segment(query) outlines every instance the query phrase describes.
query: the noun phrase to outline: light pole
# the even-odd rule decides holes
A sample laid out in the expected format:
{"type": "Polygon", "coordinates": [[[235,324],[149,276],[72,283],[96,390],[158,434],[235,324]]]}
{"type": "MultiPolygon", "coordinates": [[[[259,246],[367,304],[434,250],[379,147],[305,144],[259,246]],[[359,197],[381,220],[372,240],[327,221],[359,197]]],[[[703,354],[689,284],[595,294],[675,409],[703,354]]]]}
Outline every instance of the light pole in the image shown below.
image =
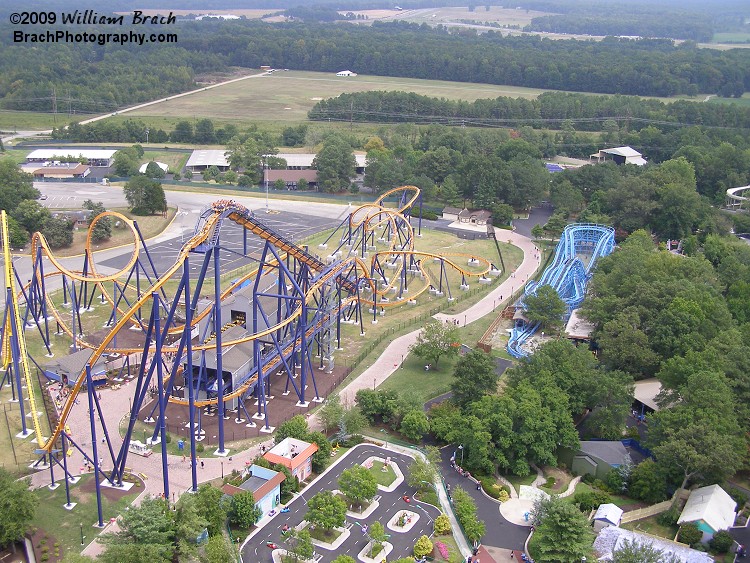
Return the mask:
{"type": "Polygon", "coordinates": [[[263,179],[265,186],[266,196],[266,200],[265,211],[267,215],[270,212],[269,207],[269,188],[266,171],[266,163],[265,158],[263,160],[262,158],[263,179]]]}
{"type": "Polygon", "coordinates": [[[83,525],[84,524],[80,523],[81,545],[84,545],[84,539],[85,537],[83,533],[83,525]]]}
{"type": "Polygon", "coordinates": [[[461,464],[463,464],[463,459],[464,451],[463,453],[464,448],[463,445],[459,445],[458,448],[460,450],[461,454],[461,464]]]}
{"type": "Polygon", "coordinates": [[[224,477],[224,468],[223,461],[224,460],[220,461],[221,465],[221,474],[222,480],[224,477]]]}

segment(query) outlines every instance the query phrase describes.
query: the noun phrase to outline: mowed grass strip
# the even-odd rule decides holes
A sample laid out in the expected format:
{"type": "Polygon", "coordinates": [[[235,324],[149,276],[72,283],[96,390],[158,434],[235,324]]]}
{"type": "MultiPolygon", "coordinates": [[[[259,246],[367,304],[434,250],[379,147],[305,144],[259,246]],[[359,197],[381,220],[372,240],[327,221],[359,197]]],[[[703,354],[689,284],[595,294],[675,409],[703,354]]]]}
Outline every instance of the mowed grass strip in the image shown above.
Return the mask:
{"type": "MultiPolygon", "coordinates": [[[[308,112],[319,99],[333,98],[343,93],[371,91],[405,91],[434,97],[468,101],[503,96],[534,98],[546,91],[539,89],[497,85],[361,75],[354,77],[336,77],[334,73],[298,71],[281,71],[268,75],[248,79],[174,99],[126,113],[121,117],[156,117],[192,119],[196,116],[213,119],[244,123],[255,122],[273,119],[288,122],[306,121],[308,112]]],[[[256,72],[248,68],[248,75],[256,72]]]]}

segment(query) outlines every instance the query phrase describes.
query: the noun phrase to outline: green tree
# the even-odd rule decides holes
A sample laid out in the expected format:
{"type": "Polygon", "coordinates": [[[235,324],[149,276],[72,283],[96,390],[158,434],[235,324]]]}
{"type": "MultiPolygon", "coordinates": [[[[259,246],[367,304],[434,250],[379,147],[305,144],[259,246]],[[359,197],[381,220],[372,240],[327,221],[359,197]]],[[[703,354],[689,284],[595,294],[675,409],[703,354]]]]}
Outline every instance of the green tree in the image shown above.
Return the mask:
{"type": "Polygon", "coordinates": [[[561,499],[553,497],[550,502],[540,523],[536,530],[536,547],[540,558],[544,561],[567,563],[578,563],[584,556],[589,555],[591,547],[591,534],[588,521],[584,515],[573,505],[561,499]]]}
{"type": "Polygon", "coordinates": [[[628,494],[634,498],[650,503],[657,503],[667,499],[667,481],[666,474],[657,463],[650,459],[639,464],[632,470],[628,490],[628,494]]]}
{"type": "Polygon", "coordinates": [[[379,553],[384,543],[389,537],[381,523],[376,521],[369,528],[368,535],[372,543],[371,553],[379,553]]]}
{"type": "Polygon", "coordinates": [[[347,507],[344,501],[329,491],[323,491],[313,496],[308,502],[308,510],[305,517],[306,520],[328,532],[334,528],[343,526],[345,519],[347,507]]]}
{"type": "Polygon", "coordinates": [[[540,322],[543,328],[552,329],[558,328],[567,309],[566,305],[552,286],[548,285],[542,285],[536,289],[535,293],[526,296],[524,300],[525,306],[525,314],[532,323],[540,322]]]}
{"type": "Polygon", "coordinates": [[[201,563],[235,563],[237,560],[237,549],[223,533],[209,537],[207,542],[200,557],[201,563]]]}
{"type": "Polygon", "coordinates": [[[184,178],[189,181],[192,180],[193,176],[193,174],[192,170],[188,169],[186,169],[184,174],[184,178]]]}
{"type": "Polygon", "coordinates": [[[16,208],[12,211],[11,216],[14,219],[29,233],[33,233],[42,230],[45,224],[52,216],[49,210],[34,200],[26,199],[20,201],[16,208]]]}
{"type": "Polygon", "coordinates": [[[115,534],[107,534],[98,540],[107,545],[106,554],[109,560],[115,561],[115,557],[120,556],[127,561],[131,561],[134,554],[142,554],[147,553],[154,557],[156,561],[170,561],[174,555],[176,538],[175,525],[175,516],[165,500],[156,497],[146,496],[138,507],[134,506],[122,514],[119,523],[120,531],[115,534]]]}
{"type": "Polygon", "coordinates": [[[132,178],[126,183],[123,189],[125,197],[132,212],[138,215],[149,215],[159,212],[166,212],[167,207],[166,198],[163,188],[160,182],[139,175],[132,178]]]}
{"type": "Polygon", "coordinates": [[[296,415],[291,418],[281,423],[277,428],[274,438],[276,445],[288,437],[294,438],[300,440],[306,440],[309,432],[309,427],[303,415],[296,415]]]}
{"type": "Polygon", "coordinates": [[[123,149],[115,152],[113,165],[114,171],[117,176],[129,177],[138,173],[138,160],[136,155],[126,149],[123,149]]]}
{"type": "Polygon", "coordinates": [[[512,206],[502,203],[497,203],[492,206],[492,221],[493,225],[503,226],[510,225],[513,219],[514,213],[512,206]]]}
{"type": "Polygon", "coordinates": [[[232,170],[228,170],[228,171],[224,173],[224,181],[228,184],[234,184],[238,181],[238,176],[236,172],[232,170]]]}
{"type": "Polygon", "coordinates": [[[314,472],[318,473],[322,472],[328,465],[330,463],[332,447],[326,436],[321,432],[312,432],[304,439],[309,442],[314,443],[318,446],[318,451],[313,454],[312,459],[312,467],[314,472]]]}
{"type": "Polygon", "coordinates": [[[154,161],[150,161],[147,165],[144,173],[146,177],[153,179],[163,179],[166,174],[164,170],[154,161]]]}
{"type": "Polygon", "coordinates": [[[730,550],[734,543],[733,537],[725,530],[721,530],[716,532],[709,542],[711,549],[719,553],[726,553],[730,550]]]}
{"type": "Polygon", "coordinates": [[[282,190],[286,189],[286,183],[285,181],[281,179],[277,179],[273,184],[273,189],[278,190],[282,190]]]}
{"type": "Polygon", "coordinates": [[[284,499],[290,499],[293,495],[295,493],[299,491],[299,479],[295,476],[293,476],[290,470],[285,466],[280,464],[276,464],[271,468],[275,471],[283,473],[285,477],[280,486],[280,494],[283,502],[287,501],[284,499]]]}
{"type": "Polygon", "coordinates": [[[415,343],[411,346],[410,350],[416,355],[427,362],[436,370],[441,357],[455,357],[458,353],[458,346],[455,345],[459,342],[458,332],[453,324],[446,324],[434,319],[430,319],[425,324],[419,334],[415,343]]]}
{"type": "Polygon", "coordinates": [[[207,527],[210,535],[220,534],[223,529],[227,519],[228,508],[227,503],[222,502],[223,493],[220,489],[209,484],[202,484],[194,495],[196,500],[196,508],[200,517],[202,517],[207,523],[207,527]]]}
{"type": "Polygon", "coordinates": [[[371,501],[377,492],[377,482],[373,474],[367,469],[359,465],[343,470],[338,481],[339,488],[345,496],[358,506],[359,511],[361,511],[363,503],[371,501]]]}
{"type": "Polygon", "coordinates": [[[234,495],[232,498],[229,511],[229,518],[232,523],[244,528],[249,528],[257,522],[262,517],[262,512],[259,506],[257,506],[252,492],[248,491],[244,491],[234,495]]]}
{"type": "Polygon", "coordinates": [[[322,147],[313,161],[313,166],[318,172],[318,184],[323,192],[333,193],[348,190],[351,182],[350,180],[355,174],[356,160],[353,154],[351,147],[346,140],[336,135],[330,135],[324,142],[322,147]]]}
{"type": "Polygon", "coordinates": [[[0,512],[4,515],[0,522],[0,547],[5,547],[23,537],[34,517],[38,502],[38,498],[30,489],[30,479],[17,481],[4,469],[0,467],[0,512]]]}
{"type": "Polygon", "coordinates": [[[63,218],[59,218],[51,217],[45,224],[42,233],[52,249],[57,249],[71,246],[73,241],[73,223],[63,218]]]}
{"type": "MultiPolygon", "coordinates": [[[[110,238],[112,233],[112,224],[111,217],[104,217],[95,224],[92,234],[92,241],[96,243],[101,242],[110,238]]],[[[95,218],[106,211],[101,201],[96,203],[89,199],[86,199],[83,204],[83,208],[91,211],[89,218],[89,226],[93,222],[95,218]]]]}
{"type": "Polygon", "coordinates": [[[33,178],[31,174],[25,173],[20,170],[13,159],[9,158],[0,158],[0,209],[4,209],[7,213],[12,213],[22,200],[35,200],[40,197],[40,192],[33,187],[33,178]]]}
{"type": "Polygon", "coordinates": [[[358,406],[351,407],[353,408],[346,409],[340,423],[340,430],[345,431],[347,435],[358,433],[361,430],[367,425],[367,420],[358,406]]]}
{"type": "Polygon", "coordinates": [[[428,536],[422,534],[418,539],[415,544],[413,550],[415,557],[422,558],[432,553],[433,549],[433,545],[431,541],[428,536]]]}
{"type": "Polygon", "coordinates": [[[531,233],[534,239],[539,239],[543,238],[544,234],[544,229],[542,225],[537,224],[531,229],[531,233]]]}
{"type": "Polygon", "coordinates": [[[429,431],[429,420],[423,410],[416,409],[408,412],[402,418],[399,428],[400,433],[407,438],[415,442],[420,442],[429,431]]]}
{"type": "Polygon", "coordinates": [[[13,248],[21,248],[27,244],[29,240],[29,234],[13,217],[7,216],[8,231],[10,243],[13,248]]]}
{"type": "Polygon", "coordinates": [[[299,531],[295,528],[291,528],[285,535],[283,540],[288,554],[292,561],[306,560],[311,559],[314,555],[314,548],[309,530],[304,529],[299,531]]]}
{"type": "Polygon", "coordinates": [[[741,466],[746,456],[746,443],[737,418],[734,396],[725,375],[717,372],[700,371],[689,376],[686,383],[678,392],[682,400],[676,405],[653,414],[649,420],[649,435],[647,443],[652,450],[659,464],[683,475],[681,488],[685,488],[689,480],[699,477],[708,480],[723,480],[732,476],[741,466]]]}
{"type": "Polygon", "coordinates": [[[620,548],[613,552],[612,563],[678,563],[681,559],[665,554],[661,551],[644,542],[631,541],[626,539],[620,548]]]}
{"type": "Polygon", "coordinates": [[[355,559],[347,555],[339,555],[330,563],[356,563],[355,559]]]}
{"type": "Polygon", "coordinates": [[[206,521],[199,516],[195,501],[194,495],[182,495],[177,503],[175,510],[174,518],[176,545],[176,554],[178,559],[188,559],[194,555],[197,547],[195,541],[202,531],[206,526],[206,521]]]}
{"type": "Polygon", "coordinates": [[[698,527],[697,523],[689,522],[681,525],[679,530],[678,539],[681,542],[692,546],[700,543],[703,536],[703,532],[698,527]]]}
{"type": "Polygon", "coordinates": [[[193,126],[191,122],[186,120],[182,120],[176,123],[174,131],[170,134],[171,141],[178,143],[189,143],[193,141],[193,126]]]}
{"type": "Polygon", "coordinates": [[[407,482],[409,486],[421,490],[425,490],[431,487],[435,482],[437,478],[437,471],[434,465],[427,459],[417,455],[410,464],[408,468],[407,482]]]}
{"type": "Polygon", "coordinates": [[[171,563],[173,556],[168,554],[168,550],[163,546],[156,544],[124,543],[120,544],[108,544],[104,552],[98,555],[96,561],[104,563],[140,563],[147,561],[157,563],[171,563]]]}
{"type": "Polygon", "coordinates": [[[197,121],[196,123],[193,137],[195,142],[199,144],[211,144],[216,142],[216,134],[213,122],[209,119],[205,118],[197,121]]]}
{"type": "Polygon", "coordinates": [[[214,164],[205,169],[202,175],[203,180],[206,182],[214,181],[219,182],[220,177],[221,173],[219,169],[214,164]]]}
{"type": "Polygon", "coordinates": [[[471,403],[480,399],[483,395],[495,393],[497,389],[498,376],[495,371],[496,365],[494,358],[490,355],[480,350],[473,350],[458,359],[454,371],[454,378],[451,384],[453,395],[452,399],[461,409],[466,409],[471,403]]]}

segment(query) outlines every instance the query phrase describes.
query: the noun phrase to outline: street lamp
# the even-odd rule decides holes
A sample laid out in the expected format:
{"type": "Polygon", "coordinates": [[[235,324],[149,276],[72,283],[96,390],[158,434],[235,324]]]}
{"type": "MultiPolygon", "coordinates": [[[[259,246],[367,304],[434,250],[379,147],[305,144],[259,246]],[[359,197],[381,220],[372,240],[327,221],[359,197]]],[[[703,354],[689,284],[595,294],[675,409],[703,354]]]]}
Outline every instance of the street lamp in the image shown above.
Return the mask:
{"type": "Polygon", "coordinates": [[[84,524],[80,523],[81,545],[84,545],[84,540],[85,536],[83,534],[83,525],[84,524]]]}
{"type": "Polygon", "coordinates": [[[222,480],[224,477],[224,468],[223,461],[224,460],[220,461],[221,465],[221,474],[222,480]]]}
{"type": "Polygon", "coordinates": [[[463,453],[464,448],[463,445],[459,445],[458,448],[460,450],[461,454],[461,464],[463,464],[463,459],[464,451],[463,453]]]}

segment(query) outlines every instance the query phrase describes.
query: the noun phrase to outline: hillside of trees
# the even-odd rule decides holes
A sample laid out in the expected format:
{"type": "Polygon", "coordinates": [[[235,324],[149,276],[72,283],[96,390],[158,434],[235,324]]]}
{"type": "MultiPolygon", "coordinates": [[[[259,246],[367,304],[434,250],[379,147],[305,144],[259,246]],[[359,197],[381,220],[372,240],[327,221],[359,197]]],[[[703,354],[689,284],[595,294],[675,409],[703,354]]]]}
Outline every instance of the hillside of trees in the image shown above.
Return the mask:
{"type": "MultiPolygon", "coordinates": [[[[183,22],[168,27],[179,36],[177,45],[49,44],[13,44],[12,26],[0,23],[0,110],[51,111],[56,103],[58,110],[73,113],[101,112],[195,88],[194,75],[204,72],[225,70],[229,66],[256,68],[264,64],[291,69],[335,72],[346,67],[365,74],[500,84],[562,90],[654,96],[669,96],[702,92],[738,97],[750,88],[750,60],[742,50],[719,51],[699,48],[687,43],[676,47],[668,40],[636,40],[608,38],[603,41],[552,41],[535,36],[503,37],[499,31],[478,35],[473,31],[404,23],[375,23],[371,26],[302,23],[268,24],[259,21],[183,22]]],[[[70,29],[76,32],[101,30],[83,27],[70,29]]]]}

